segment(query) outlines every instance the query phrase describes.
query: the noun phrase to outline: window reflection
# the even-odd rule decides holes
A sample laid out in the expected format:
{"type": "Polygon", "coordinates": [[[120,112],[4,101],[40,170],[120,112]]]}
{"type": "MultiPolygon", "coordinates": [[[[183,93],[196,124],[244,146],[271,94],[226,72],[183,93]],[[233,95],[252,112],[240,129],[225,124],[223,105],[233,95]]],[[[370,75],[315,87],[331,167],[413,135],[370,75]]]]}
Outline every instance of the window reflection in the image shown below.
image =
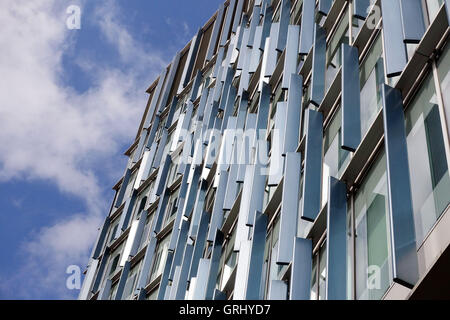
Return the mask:
{"type": "Polygon", "coordinates": [[[450,181],[447,164],[438,103],[432,76],[431,73],[425,80],[421,88],[405,113],[409,164],[415,224],[416,228],[416,235],[417,245],[421,244],[426,235],[449,203],[450,185],[450,181]]]}

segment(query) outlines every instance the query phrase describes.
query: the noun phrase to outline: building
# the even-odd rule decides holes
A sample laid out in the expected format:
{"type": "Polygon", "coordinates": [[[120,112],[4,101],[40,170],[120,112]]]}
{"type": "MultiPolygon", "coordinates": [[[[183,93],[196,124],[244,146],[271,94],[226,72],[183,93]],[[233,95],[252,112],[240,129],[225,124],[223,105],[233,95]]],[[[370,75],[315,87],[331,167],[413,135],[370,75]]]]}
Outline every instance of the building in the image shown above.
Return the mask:
{"type": "Polygon", "coordinates": [[[450,231],[449,127],[450,123],[450,68],[448,0],[227,0],[181,51],[148,89],[149,98],[134,142],[125,153],[129,160],[123,176],[114,187],[116,195],[94,247],[79,299],[414,299],[450,297],[450,231]]]}

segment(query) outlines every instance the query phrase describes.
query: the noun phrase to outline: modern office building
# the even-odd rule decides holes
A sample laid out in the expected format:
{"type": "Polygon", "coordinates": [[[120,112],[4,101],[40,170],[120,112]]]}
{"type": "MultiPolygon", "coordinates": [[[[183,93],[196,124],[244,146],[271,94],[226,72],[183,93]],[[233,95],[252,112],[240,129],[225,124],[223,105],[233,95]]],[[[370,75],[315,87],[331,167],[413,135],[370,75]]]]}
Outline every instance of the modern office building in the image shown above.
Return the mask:
{"type": "Polygon", "coordinates": [[[135,140],[125,153],[129,160],[123,175],[114,187],[116,194],[93,249],[79,299],[414,299],[450,297],[450,193],[449,160],[450,97],[449,0],[227,0],[172,61],[148,89],[149,98],[135,140]]]}

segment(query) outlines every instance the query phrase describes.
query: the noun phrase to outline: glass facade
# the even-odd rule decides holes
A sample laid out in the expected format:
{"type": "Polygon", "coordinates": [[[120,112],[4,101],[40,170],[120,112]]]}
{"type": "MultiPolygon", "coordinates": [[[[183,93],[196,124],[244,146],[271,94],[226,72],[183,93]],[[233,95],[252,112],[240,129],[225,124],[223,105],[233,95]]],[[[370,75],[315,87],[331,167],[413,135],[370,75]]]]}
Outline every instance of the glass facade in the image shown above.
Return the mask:
{"type": "Polygon", "coordinates": [[[79,299],[181,299],[202,296],[212,299],[239,299],[252,298],[291,299],[297,295],[312,300],[333,298],[339,280],[339,296],[346,299],[369,300],[387,299],[397,292],[415,293],[410,288],[421,286],[432,263],[437,263],[446,246],[439,231],[449,211],[450,195],[449,157],[450,97],[450,56],[446,28],[441,25],[446,11],[445,0],[424,0],[421,7],[407,7],[373,6],[377,1],[334,1],[330,2],[309,0],[251,1],[236,0],[242,9],[227,10],[230,2],[200,30],[200,41],[195,38],[183,49],[149,89],[149,99],[137,137],[126,154],[129,158],[124,175],[115,186],[116,195],[89,264],[98,266],[89,270],[79,299]],[[413,15],[423,18],[427,27],[420,43],[406,44],[408,19],[400,10],[416,10],[413,15]],[[276,180],[257,160],[262,145],[270,146],[263,158],[281,160],[283,172],[276,180]],[[229,162],[218,164],[225,125],[232,134],[229,162]],[[300,32],[293,45],[286,46],[288,25],[299,25],[300,32]],[[347,147],[347,136],[360,127],[361,140],[358,146],[347,147]],[[379,29],[371,25],[378,10],[383,19],[379,29]],[[299,163],[293,168],[285,163],[294,154],[299,163]],[[412,247],[416,249],[402,255],[402,245],[412,247]],[[298,134],[298,145],[285,139],[298,134]],[[198,272],[198,266],[207,264],[208,272],[198,272]],[[358,116],[348,117],[348,110],[360,111],[358,116]],[[295,82],[285,80],[293,76],[287,70],[298,75],[295,82]],[[292,250],[297,243],[306,244],[301,249],[292,250]],[[273,129],[284,130],[277,139],[273,129]],[[408,243],[403,242],[401,235],[408,235],[408,243]],[[347,76],[350,64],[354,77],[347,76]],[[293,174],[301,180],[293,179],[285,179],[293,174]],[[212,129],[218,134],[210,140],[212,129]],[[359,99],[345,97],[354,93],[359,99]],[[346,59],[349,51],[355,59],[346,59]],[[193,283],[207,284],[197,288],[193,283]],[[263,130],[255,135],[254,128],[263,130]]]}

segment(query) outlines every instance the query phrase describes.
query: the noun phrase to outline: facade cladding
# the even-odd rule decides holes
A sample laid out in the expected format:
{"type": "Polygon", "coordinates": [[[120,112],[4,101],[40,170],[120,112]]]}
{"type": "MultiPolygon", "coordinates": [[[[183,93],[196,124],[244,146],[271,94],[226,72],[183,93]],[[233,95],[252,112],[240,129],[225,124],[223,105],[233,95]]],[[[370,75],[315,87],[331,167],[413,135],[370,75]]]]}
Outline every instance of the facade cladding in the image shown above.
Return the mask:
{"type": "Polygon", "coordinates": [[[135,141],[126,153],[129,160],[123,176],[114,188],[116,195],[93,250],[79,299],[413,299],[449,296],[449,271],[450,215],[449,139],[450,113],[450,51],[447,43],[449,2],[442,0],[227,0],[148,89],[149,99],[135,141]]]}

